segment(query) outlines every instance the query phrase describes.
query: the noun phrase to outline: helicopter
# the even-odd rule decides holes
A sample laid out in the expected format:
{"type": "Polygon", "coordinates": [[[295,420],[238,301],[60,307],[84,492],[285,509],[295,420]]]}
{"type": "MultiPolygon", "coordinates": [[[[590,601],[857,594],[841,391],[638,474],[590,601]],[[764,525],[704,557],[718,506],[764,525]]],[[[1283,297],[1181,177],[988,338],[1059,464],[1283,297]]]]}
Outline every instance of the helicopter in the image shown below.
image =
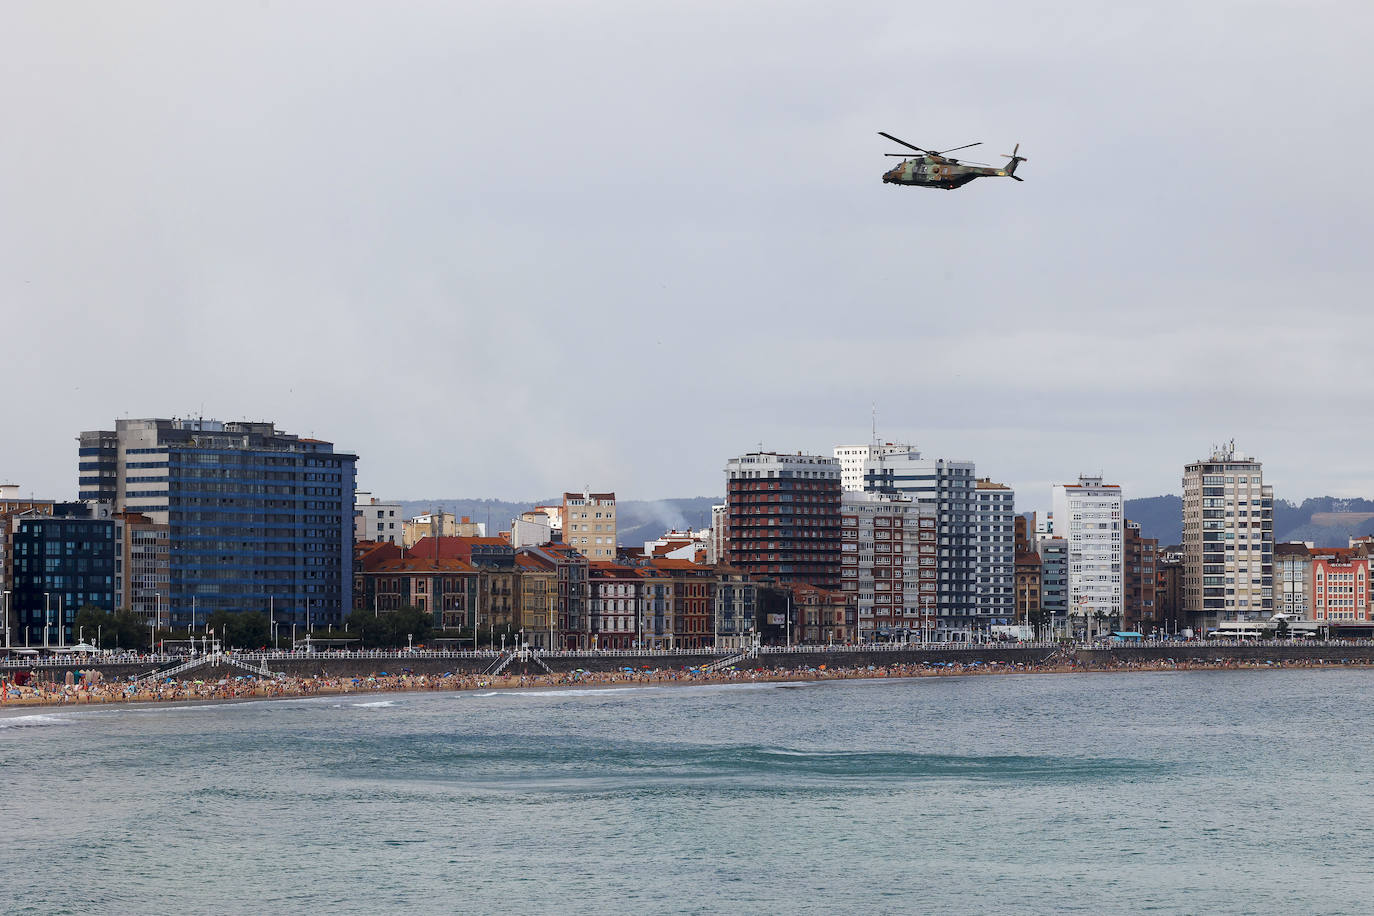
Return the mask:
{"type": "MultiPolygon", "coordinates": [[[[918,152],[920,156],[908,158],[883,174],[883,182],[918,187],[956,189],[980,177],[1010,177],[1018,181],[1025,180],[1015,174],[1018,163],[1028,160],[1018,155],[1019,143],[1015,146],[1012,154],[1002,154],[1011,160],[1004,169],[979,163],[966,164],[945,154],[982,144],[977,142],[939,152],[924,149],[880,130],[879,135],[918,152]]],[[[886,156],[910,157],[909,153],[885,153],[886,156]]]]}

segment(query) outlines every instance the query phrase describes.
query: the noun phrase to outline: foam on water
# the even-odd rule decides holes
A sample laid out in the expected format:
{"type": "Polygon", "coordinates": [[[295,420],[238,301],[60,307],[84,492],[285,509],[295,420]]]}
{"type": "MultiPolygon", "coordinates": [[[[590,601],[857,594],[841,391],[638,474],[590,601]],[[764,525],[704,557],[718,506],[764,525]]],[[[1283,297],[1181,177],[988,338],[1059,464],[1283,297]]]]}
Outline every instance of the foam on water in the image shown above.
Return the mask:
{"type": "Polygon", "coordinates": [[[62,725],[72,725],[76,723],[66,716],[46,714],[30,714],[7,717],[0,717],[0,729],[15,729],[62,725]]]}
{"type": "Polygon", "coordinates": [[[474,698],[503,697],[571,698],[612,695],[631,697],[638,695],[680,695],[685,697],[706,693],[760,690],[774,690],[807,685],[778,682],[752,683],[705,683],[682,682],[673,684],[651,685],[629,685],[621,687],[590,688],[573,685],[555,689],[516,689],[489,691],[480,693],[465,694],[474,698]]]}
{"type": "Polygon", "coordinates": [[[387,708],[396,706],[398,702],[391,700],[378,700],[380,701],[360,702],[347,704],[354,708],[387,708]]]}

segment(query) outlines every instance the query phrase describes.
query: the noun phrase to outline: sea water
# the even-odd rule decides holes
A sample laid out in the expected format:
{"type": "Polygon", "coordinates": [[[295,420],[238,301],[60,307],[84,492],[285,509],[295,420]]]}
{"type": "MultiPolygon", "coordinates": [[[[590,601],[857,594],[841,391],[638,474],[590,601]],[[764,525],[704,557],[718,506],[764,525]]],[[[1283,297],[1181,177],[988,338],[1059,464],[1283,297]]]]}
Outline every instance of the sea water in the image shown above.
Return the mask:
{"type": "Polygon", "coordinates": [[[25,709],[0,711],[0,911],[8,913],[957,913],[1140,912],[1362,913],[1374,909],[1374,811],[1368,775],[1374,756],[1373,670],[1276,670],[962,677],[788,685],[741,685],[389,694],[195,705],[25,709]]]}

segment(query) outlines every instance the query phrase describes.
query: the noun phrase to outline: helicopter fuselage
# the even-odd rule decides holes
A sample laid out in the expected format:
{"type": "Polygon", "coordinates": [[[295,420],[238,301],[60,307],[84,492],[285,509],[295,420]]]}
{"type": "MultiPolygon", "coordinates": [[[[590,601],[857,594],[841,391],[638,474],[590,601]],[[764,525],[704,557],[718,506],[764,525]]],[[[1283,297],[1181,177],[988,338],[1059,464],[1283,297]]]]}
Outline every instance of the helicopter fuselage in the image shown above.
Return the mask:
{"type": "Polygon", "coordinates": [[[948,189],[956,189],[980,177],[1008,177],[1009,172],[1005,169],[967,165],[941,156],[920,156],[902,161],[883,175],[883,182],[909,186],[948,189]]]}

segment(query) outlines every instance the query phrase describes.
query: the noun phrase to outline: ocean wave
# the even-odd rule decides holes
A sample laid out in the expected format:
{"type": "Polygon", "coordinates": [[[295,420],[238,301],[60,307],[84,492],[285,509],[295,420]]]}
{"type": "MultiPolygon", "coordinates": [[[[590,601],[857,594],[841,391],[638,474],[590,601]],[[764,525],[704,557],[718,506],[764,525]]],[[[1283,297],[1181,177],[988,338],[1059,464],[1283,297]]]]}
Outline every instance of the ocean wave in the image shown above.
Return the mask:
{"type": "Polygon", "coordinates": [[[11,717],[0,718],[0,729],[39,727],[57,725],[71,725],[75,724],[69,717],[47,714],[31,714],[11,717]]]}
{"type": "Polygon", "coordinates": [[[396,701],[390,700],[373,701],[347,704],[354,708],[388,708],[398,705],[396,701]]]}
{"type": "Polygon", "coordinates": [[[552,697],[565,698],[655,692],[660,692],[666,688],[656,686],[599,688],[580,688],[570,687],[561,689],[543,690],[519,689],[496,691],[474,695],[480,697],[506,696],[517,697],[534,697],[545,698],[552,697]]]}
{"type": "Polygon", "coordinates": [[[573,699],[590,696],[618,695],[625,696],[650,694],[665,695],[687,695],[711,692],[782,689],[800,687],[805,685],[779,682],[724,684],[681,682],[655,685],[633,685],[592,688],[570,685],[561,688],[537,690],[522,688],[490,691],[465,695],[475,698],[485,698],[498,696],[547,698],[551,697],[573,699]]]}

